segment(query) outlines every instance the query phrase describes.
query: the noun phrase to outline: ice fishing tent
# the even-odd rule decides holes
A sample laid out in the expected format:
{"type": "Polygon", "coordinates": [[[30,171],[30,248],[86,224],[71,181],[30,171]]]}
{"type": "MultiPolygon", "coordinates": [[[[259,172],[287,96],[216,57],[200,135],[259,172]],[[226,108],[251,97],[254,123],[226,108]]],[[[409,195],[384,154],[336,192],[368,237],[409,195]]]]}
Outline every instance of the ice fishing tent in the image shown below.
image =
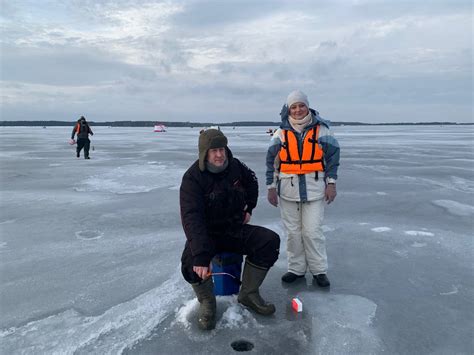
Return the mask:
{"type": "Polygon", "coordinates": [[[154,132],[166,132],[166,128],[165,125],[158,123],[157,122],[154,126],[154,132]]]}

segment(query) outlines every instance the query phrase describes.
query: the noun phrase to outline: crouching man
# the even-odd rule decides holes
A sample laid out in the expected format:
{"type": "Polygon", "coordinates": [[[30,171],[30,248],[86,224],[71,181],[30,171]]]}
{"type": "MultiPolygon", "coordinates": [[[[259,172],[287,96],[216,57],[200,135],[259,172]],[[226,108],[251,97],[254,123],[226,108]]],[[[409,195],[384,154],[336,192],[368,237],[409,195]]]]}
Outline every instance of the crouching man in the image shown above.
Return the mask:
{"type": "Polygon", "coordinates": [[[198,325],[202,329],[209,330],[214,328],[216,323],[216,300],[213,290],[214,285],[211,277],[210,262],[218,252],[232,252],[247,255],[242,276],[242,284],[238,298],[239,303],[262,315],[272,315],[275,311],[274,305],[263,301],[258,289],[264,280],[269,269],[278,260],[280,240],[278,234],[266,228],[248,224],[258,199],[258,183],[254,172],[233,156],[227,145],[227,139],[221,131],[210,128],[199,135],[199,158],[184,174],[180,189],[180,204],[182,225],[187,239],[182,256],[182,273],[186,281],[191,284],[200,304],[198,325]]]}

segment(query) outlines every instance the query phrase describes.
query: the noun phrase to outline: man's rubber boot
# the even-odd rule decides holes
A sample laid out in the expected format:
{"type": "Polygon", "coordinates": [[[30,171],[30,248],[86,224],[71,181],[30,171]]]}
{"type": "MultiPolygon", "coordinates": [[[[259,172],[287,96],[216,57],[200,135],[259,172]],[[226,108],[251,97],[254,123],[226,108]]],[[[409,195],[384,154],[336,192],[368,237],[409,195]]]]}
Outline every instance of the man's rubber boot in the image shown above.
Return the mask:
{"type": "Polygon", "coordinates": [[[238,302],[259,314],[264,315],[272,315],[275,311],[275,307],[273,304],[267,303],[263,300],[259,293],[259,288],[266,276],[269,269],[257,266],[247,261],[245,263],[242,279],[242,283],[238,298],[238,302]]]}
{"type": "Polygon", "coordinates": [[[200,283],[191,284],[200,304],[198,315],[198,325],[200,329],[207,330],[211,330],[215,328],[216,322],[216,298],[213,292],[214,285],[211,277],[205,280],[200,283]]]}

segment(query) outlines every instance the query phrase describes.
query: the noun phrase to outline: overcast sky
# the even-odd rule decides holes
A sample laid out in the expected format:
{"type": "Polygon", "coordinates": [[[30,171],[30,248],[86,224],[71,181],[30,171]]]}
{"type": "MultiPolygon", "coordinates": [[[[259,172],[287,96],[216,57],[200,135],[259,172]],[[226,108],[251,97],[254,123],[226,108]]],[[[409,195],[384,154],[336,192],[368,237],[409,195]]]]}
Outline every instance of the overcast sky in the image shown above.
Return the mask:
{"type": "Polygon", "coordinates": [[[129,120],[227,122],[232,121],[278,121],[281,107],[290,91],[300,89],[308,94],[310,106],[319,111],[321,116],[333,121],[389,122],[414,122],[437,121],[472,122],[472,1],[448,0],[325,0],[321,1],[273,0],[208,0],[141,1],[133,0],[100,1],[96,0],[0,0],[1,56],[1,120],[75,120],[82,114],[92,121],[129,120]]]}

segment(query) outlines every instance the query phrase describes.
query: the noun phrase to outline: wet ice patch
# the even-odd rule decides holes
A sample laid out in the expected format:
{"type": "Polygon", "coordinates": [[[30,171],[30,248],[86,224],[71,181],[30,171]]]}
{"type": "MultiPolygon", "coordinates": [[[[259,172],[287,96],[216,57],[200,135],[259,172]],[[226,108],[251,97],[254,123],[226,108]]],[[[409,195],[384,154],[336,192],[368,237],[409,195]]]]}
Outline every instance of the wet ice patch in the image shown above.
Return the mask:
{"type": "Polygon", "coordinates": [[[372,324],[373,319],[376,313],[377,305],[369,299],[354,295],[337,295],[319,294],[304,292],[299,294],[308,315],[312,316],[313,330],[311,342],[311,346],[314,352],[318,354],[368,354],[381,353],[383,350],[382,344],[372,324]]]}
{"type": "Polygon", "coordinates": [[[358,224],[362,226],[369,225],[369,223],[365,222],[359,222],[358,224]]]}
{"type": "Polygon", "coordinates": [[[183,168],[178,168],[173,164],[156,163],[158,164],[137,165],[121,166],[99,175],[92,176],[81,182],[81,184],[75,188],[76,191],[83,192],[93,191],[104,192],[108,192],[118,194],[123,194],[149,192],[154,189],[166,187],[172,187],[176,186],[176,181],[180,181],[184,172],[183,168]]]}
{"type": "Polygon", "coordinates": [[[5,249],[7,247],[7,243],[5,242],[0,242],[0,250],[5,249]]]}
{"type": "Polygon", "coordinates": [[[430,236],[430,237],[434,236],[434,233],[423,231],[409,230],[411,231],[407,231],[403,232],[407,235],[414,236],[430,236]]]}
{"type": "Polygon", "coordinates": [[[102,238],[103,234],[104,233],[97,230],[85,230],[83,231],[77,231],[75,234],[78,239],[83,240],[96,240],[102,238]]]}
{"type": "Polygon", "coordinates": [[[378,233],[384,232],[391,231],[391,228],[387,227],[374,227],[376,228],[371,228],[372,231],[378,233]]]}
{"type": "Polygon", "coordinates": [[[435,200],[431,202],[437,206],[441,207],[445,209],[450,213],[457,216],[470,216],[474,215],[474,207],[470,205],[460,203],[455,201],[449,200],[435,200]]]}
{"type": "Polygon", "coordinates": [[[48,165],[51,167],[58,167],[63,165],[64,164],[56,163],[52,163],[48,165]]]}
{"type": "Polygon", "coordinates": [[[17,220],[15,219],[9,219],[11,220],[7,220],[0,222],[0,225],[6,224],[10,224],[15,222],[17,220]]]}
{"type": "Polygon", "coordinates": [[[388,194],[385,192],[376,192],[377,195],[384,196],[388,194]]]}

